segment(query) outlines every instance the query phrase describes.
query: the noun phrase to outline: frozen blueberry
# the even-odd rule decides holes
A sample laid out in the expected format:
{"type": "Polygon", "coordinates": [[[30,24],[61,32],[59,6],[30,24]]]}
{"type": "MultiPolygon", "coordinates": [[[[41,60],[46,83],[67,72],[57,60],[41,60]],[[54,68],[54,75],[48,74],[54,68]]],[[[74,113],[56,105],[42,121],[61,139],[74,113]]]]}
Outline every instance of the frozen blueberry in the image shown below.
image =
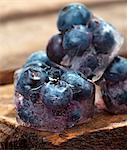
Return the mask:
{"type": "Polygon", "coordinates": [[[114,60],[107,69],[104,74],[102,80],[99,84],[100,84],[102,95],[103,100],[106,107],[106,110],[114,114],[127,113],[127,59],[126,59],[122,57],[116,57],[114,60]]]}
{"type": "Polygon", "coordinates": [[[73,121],[78,121],[80,119],[81,115],[81,110],[79,109],[72,111],[70,115],[70,120],[73,121]]]}
{"type": "Polygon", "coordinates": [[[70,30],[65,33],[63,40],[63,45],[64,49],[73,50],[72,53],[76,53],[77,54],[82,52],[86,50],[90,45],[91,39],[92,39],[92,35],[91,33],[87,31],[86,27],[81,25],[77,25],[79,26],[76,26],[70,30]]]}
{"type": "Polygon", "coordinates": [[[70,4],[64,7],[59,13],[58,19],[57,22],[57,26],[59,30],[60,31],[65,32],[67,30],[71,29],[73,25],[86,25],[89,21],[92,15],[90,11],[89,11],[85,5],[78,3],[74,3],[70,4]]]}
{"type": "Polygon", "coordinates": [[[104,74],[104,78],[105,78],[107,82],[112,82],[110,83],[115,82],[119,82],[117,81],[122,80],[126,78],[127,78],[127,59],[119,56],[115,58],[112,63],[111,63],[107,69],[104,74]]]}
{"type": "Polygon", "coordinates": [[[77,124],[80,120],[81,119],[83,110],[82,109],[79,102],[75,101],[74,101],[70,103],[67,110],[67,116],[68,114],[67,123],[69,127],[75,126],[74,125],[76,121],[77,124]]]}
{"type": "Polygon", "coordinates": [[[48,82],[49,81],[48,74],[47,76],[46,72],[43,71],[41,67],[30,66],[30,67],[25,68],[21,71],[20,75],[16,84],[16,89],[18,92],[26,97],[30,96],[29,95],[29,91],[32,89],[37,88],[43,84],[44,82],[48,82]]]}
{"type": "Polygon", "coordinates": [[[89,99],[93,93],[93,87],[92,83],[88,82],[88,81],[87,79],[82,77],[77,73],[73,71],[68,71],[62,75],[61,78],[63,80],[67,82],[71,87],[73,91],[74,97],[75,98],[79,99],[77,100],[85,99],[89,99]]]}
{"type": "Polygon", "coordinates": [[[82,72],[85,76],[94,82],[98,80],[102,77],[103,73],[112,60],[117,56],[119,50],[122,45],[123,41],[123,39],[119,32],[111,25],[102,19],[98,18],[92,18],[88,24],[87,26],[77,25],[75,26],[71,29],[66,32],[65,32],[63,40],[63,47],[68,50],[67,54],[63,57],[61,64],[60,62],[61,65],[69,67],[74,70],[82,72]]]}
{"type": "Polygon", "coordinates": [[[94,85],[85,78],[84,75],[79,72],[77,73],[68,69],[63,70],[58,67],[54,68],[52,67],[46,72],[40,67],[38,68],[34,66],[28,66],[30,67],[23,68],[16,79],[15,93],[15,97],[16,107],[18,122],[22,125],[29,127],[35,128],[39,130],[46,130],[50,131],[57,132],[61,131],[69,127],[71,127],[77,124],[84,123],[93,116],[95,95],[94,85]],[[36,73],[37,70],[37,79],[33,75],[33,69],[36,73]],[[41,74],[38,74],[38,71],[41,71],[41,74]]]}
{"type": "Polygon", "coordinates": [[[53,82],[48,82],[43,88],[42,86],[42,91],[41,91],[43,99],[44,102],[47,107],[50,107],[54,109],[61,107],[64,107],[65,106],[71,101],[72,97],[72,91],[71,89],[66,82],[62,81],[51,81],[53,82]]]}
{"type": "Polygon", "coordinates": [[[97,29],[99,28],[100,24],[98,20],[96,19],[91,19],[88,24],[88,30],[92,32],[93,32],[97,29]]]}
{"type": "Polygon", "coordinates": [[[50,66],[54,66],[54,63],[49,60],[49,58],[48,58],[46,53],[42,51],[38,51],[33,53],[28,57],[28,58],[24,66],[24,67],[33,66],[39,66],[43,68],[47,68],[45,69],[52,67],[50,66]]]}
{"type": "Polygon", "coordinates": [[[42,62],[47,63],[49,60],[45,52],[39,51],[37,52],[35,52],[30,55],[27,60],[26,63],[29,63],[34,61],[38,61],[42,62]]]}
{"type": "Polygon", "coordinates": [[[66,51],[63,47],[62,44],[63,38],[62,34],[56,34],[58,35],[54,35],[49,41],[47,47],[47,55],[51,61],[52,60],[54,62],[59,63],[63,60],[62,59],[66,53],[66,51]]]}
{"type": "Polygon", "coordinates": [[[29,92],[29,101],[30,99],[33,104],[39,101],[40,97],[40,89],[42,88],[38,87],[40,88],[31,89],[29,92]]]}
{"type": "Polygon", "coordinates": [[[91,27],[96,29],[94,29],[93,38],[93,44],[98,54],[99,53],[110,53],[112,51],[113,47],[115,44],[115,38],[113,34],[111,26],[107,24],[107,23],[102,20],[98,20],[98,21],[95,20],[93,24],[93,27],[91,27]]]}

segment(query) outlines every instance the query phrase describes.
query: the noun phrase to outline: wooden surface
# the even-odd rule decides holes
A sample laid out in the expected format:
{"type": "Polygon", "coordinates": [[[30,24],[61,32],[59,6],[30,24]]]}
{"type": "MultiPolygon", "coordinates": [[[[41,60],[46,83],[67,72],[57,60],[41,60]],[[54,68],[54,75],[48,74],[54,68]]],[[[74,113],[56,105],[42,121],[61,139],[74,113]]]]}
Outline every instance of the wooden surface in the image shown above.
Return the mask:
{"type": "MultiPolygon", "coordinates": [[[[60,1],[56,0],[52,0],[52,3],[48,1],[44,2],[40,0],[36,2],[32,0],[30,5],[24,1],[19,1],[14,0],[10,2],[10,0],[0,1],[0,9],[2,10],[0,13],[0,50],[0,84],[8,83],[12,83],[13,79],[13,71],[22,66],[28,56],[34,51],[41,49],[45,50],[48,41],[50,37],[58,32],[56,28],[56,22],[59,9],[63,7],[66,3],[72,2],[72,0],[66,1],[68,0],[60,1]]],[[[125,39],[125,42],[122,48],[120,53],[126,55],[127,45],[127,8],[127,0],[102,1],[98,0],[98,1],[92,0],[94,1],[88,1],[84,1],[95,14],[102,17],[106,20],[110,22],[121,32],[125,39]]],[[[83,0],[78,1],[79,1],[84,2],[83,0]]]]}
{"type": "Polygon", "coordinates": [[[4,86],[0,87],[0,93],[2,93],[2,95],[0,95],[0,144],[3,150],[4,149],[28,149],[32,148],[39,149],[64,149],[72,149],[77,150],[81,148],[91,150],[89,149],[95,150],[100,148],[101,150],[105,149],[106,150],[111,149],[116,150],[120,149],[125,150],[127,149],[127,145],[126,141],[127,135],[127,115],[111,115],[105,112],[104,112],[100,114],[96,114],[92,120],[85,124],[78,126],[76,126],[70,129],[64,131],[58,134],[47,132],[43,132],[31,129],[26,128],[19,125],[17,123],[15,119],[15,111],[13,101],[13,85],[6,85],[8,86],[4,86]]]}

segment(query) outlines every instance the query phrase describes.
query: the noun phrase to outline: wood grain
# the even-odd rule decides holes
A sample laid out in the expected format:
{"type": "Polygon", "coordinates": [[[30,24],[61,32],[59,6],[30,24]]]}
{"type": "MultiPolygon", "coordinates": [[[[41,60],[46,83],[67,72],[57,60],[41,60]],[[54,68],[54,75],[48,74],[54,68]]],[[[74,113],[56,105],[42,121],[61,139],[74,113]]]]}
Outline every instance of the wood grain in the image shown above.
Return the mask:
{"type": "Polygon", "coordinates": [[[115,150],[119,149],[123,149],[123,150],[127,148],[126,137],[127,139],[127,115],[111,115],[105,112],[96,114],[92,120],[85,124],[68,129],[60,133],[54,133],[38,131],[33,129],[28,128],[18,125],[15,119],[15,111],[13,101],[13,85],[8,85],[10,86],[1,86],[0,89],[0,94],[2,91],[2,95],[0,95],[0,144],[3,150],[4,149],[53,149],[51,150],[60,149],[72,149],[77,150],[81,148],[90,150],[99,149],[103,150],[104,149],[106,150],[111,149],[115,150]],[[12,106],[9,108],[8,110],[8,106],[12,106]],[[5,108],[6,112],[3,111],[5,108]]]}
{"type": "MultiPolygon", "coordinates": [[[[5,11],[1,11],[0,16],[5,17],[5,21],[1,22],[0,23],[0,58],[0,84],[11,83],[12,83],[13,79],[13,71],[22,66],[28,56],[34,51],[41,49],[45,50],[46,48],[47,43],[50,37],[58,32],[56,28],[56,23],[57,15],[58,11],[56,11],[55,7],[58,7],[58,9],[68,2],[69,1],[63,0],[65,1],[60,1],[54,0],[54,6],[53,3],[45,2],[43,5],[41,0],[39,0],[35,5],[34,1],[31,1],[30,9],[28,3],[26,4],[24,0],[22,2],[20,1],[15,1],[15,0],[10,4],[9,0],[4,0],[6,1],[0,1],[0,4],[3,3],[0,7],[3,10],[5,6],[5,11]],[[21,16],[19,15],[18,19],[10,19],[8,20],[6,14],[14,16],[17,14],[22,14],[22,13],[26,14],[21,16]],[[41,8],[42,12],[38,15],[37,13],[41,8]],[[44,13],[43,9],[46,9],[49,10],[44,13]],[[30,13],[31,11],[31,15],[27,15],[27,13],[30,13]],[[50,12],[50,10],[54,10],[50,12]]],[[[89,7],[95,14],[100,16],[112,23],[122,33],[125,38],[125,42],[121,50],[122,50],[120,54],[125,55],[127,56],[127,27],[126,29],[127,23],[127,8],[126,10],[127,5],[127,1],[123,1],[112,3],[108,2],[99,4],[99,0],[98,0],[98,4],[90,2],[92,3],[90,5],[88,1],[85,2],[88,3],[89,7]],[[107,12],[108,9],[108,14],[107,12]]]]}

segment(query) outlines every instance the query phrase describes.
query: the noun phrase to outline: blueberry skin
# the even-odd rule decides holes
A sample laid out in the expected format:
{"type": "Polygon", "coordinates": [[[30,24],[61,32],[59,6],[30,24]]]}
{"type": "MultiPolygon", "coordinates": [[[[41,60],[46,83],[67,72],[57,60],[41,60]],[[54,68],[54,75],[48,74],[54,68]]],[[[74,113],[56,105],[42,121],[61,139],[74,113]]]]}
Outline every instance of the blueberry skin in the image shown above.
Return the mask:
{"type": "Polygon", "coordinates": [[[69,84],[73,91],[74,97],[74,98],[78,98],[80,101],[81,97],[83,100],[84,98],[87,99],[91,97],[93,93],[93,87],[92,83],[88,82],[85,78],[83,78],[77,73],[73,71],[68,71],[61,76],[61,80],[63,80],[69,84]]]}
{"type": "Polygon", "coordinates": [[[69,117],[70,121],[78,121],[80,119],[81,115],[81,109],[77,109],[77,110],[72,111],[70,115],[70,119],[69,117]]]}
{"type": "Polygon", "coordinates": [[[54,35],[49,41],[47,47],[47,55],[51,61],[52,60],[54,62],[55,62],[59,64],[62,60],[62,59],[65,55],[66,54],[66,50],[63,48],[62,44],[63,38],[62,34],[56,34],[58,35],[54,35]]]}
{"type": "Polygon", "coordinates": [[[30,55],[27,60],[26,63],[29,63],[35,61],[40,61],[41,63],[41,61],[46,63],[48,60],[48,58],[45,52],[39,51],[37,52],[35,52],[30,55]]]}
{"type": "Polygon", "coordinates": [[[53,78],[54,79],[60,79],[61,75],[66,71],[60,68],[51,68],[48,73],[49,77],[53,78]]]}
{"type": "Polygon", "coordinates": [[[113,86],[107,83],[104,83],[103,87],[102,85],[101,87],[102,97],[105,104],[106,108],[107,111],[113,114],[123,114],[127,113],[127,89],[124,87],[127,82],[125,84],[123,81],[123,86],[122,88],[118,85],[119,83],[114,84],[113,87],[114,92],[110,91],[110,90],[112,87],[113,86]]]}
{"type": "Polygon", "coordinates": [[[59,13],[57,22],[57,26],[59,31],[64,32],[67,30],[71,29],[73,27],[71,26],[78,25],[86,25],[88,23],[91,18],[92,14],[91,13],[85,5],[78,3],[74,3],[70,4],[64,7],[59,13]]]}
{"type": "Polygon", "coordinates": [[[127,113],[127,59],[119,56],[118,56],[116,57],[115,57],[111,64],[109,66],[104,73],[102,78],[99,84],[100,85],[102,94],[103,100],[106,106],[106,110],[111,113],[116,114],[127,113]]]}
{"type": "Polygon", "coordinates": [[[113,83],[124,79],[127,78],[127,59],[119,56],[117,57],[115,57],[111,64],[109,66],[106,70],[103,76],[107,82],[113,83]]]}
{"type": "Polygon", "coordinates": [[[81,25],[77,25],[79,26],[76,26],[70,30],[65,33],[63,39],[63,45],[64,49],[71,50],[72,50],[72,49],[76,51],[76,53],[80,52],[78,53],[82,52],[87,49],[90,45],[92,37],[92,34],[91,33],[87,31],[86,27],[81,25]]]}
{"type": "Polygon", "coordinates": [[[59,81],[55,83],[53,82],[49,82],[44,86],[43,86],[41,91],[42,95],[43,102],[44,102],[47,107],[54,109],[63,107],[69,105],[67,104],[71,101],[72,97],[72,91],[71,89],[66,82],[62,81],[59,81]]]}
{"type": "Polygon", "coordinates": [[[89,31],[94,32],[98,27],[99,29],[100,22],[99,24],[99,20],[95,19],[91,19],[93,20],[90,20],[87,27],[89,31]]]}
{"type": "Polygon", "coordinates": [[[16,91],[23,95],[24,97],[28,98],[29,94],[29,91],[32,89],[37,88],[41,86],[43,85],[41,84],[45,84],[44,83],[49,81],[48,74],[47,76],[46,72],[43,71],[41,67],[34,66],[30,66],[32,67],[24,68],[22,71],[16,85],[16,91]]]}
{"type": "Polygon", "coordinates": [[[39,101],[40,97],[40,89],[42,88],[37,88],[35,89],[31,89],[29,92],[29,99],[33,104],[39,101]]]}
{"type": "Polygon", "coordinates": [[[95,22],[92,28],[94,28],[93,31],[94,29],[93,38],[93,44],[95,48],[97,53],[102,53],[106,54],[111,52],[114,45],[115,45],[115,41],[114,37],[115,38],[114,36],[111,27],[112,29],[111,25],[108,24],[102,20],[98,20],[98,24],[95,25],[95,22]]]}
{"type": "Polygon", "coordinates": [[[19,107],[17,110],[18,115],[20,119],[24,121],[25,123],[29,123],[33,124],[37,118],[32,114],[32,110],[30,110],[30,105],[28,100],[27,99],[23,99],[23,106],[19,107]]]}
{"type": "Polygon", "coordinates": [[[23,67],[33,66],[37,66],[37,65],[43,68],[47,68],[46,67],[50,68],[50,66],[54,66],[53,62],[51,62],[47,56],[48,55],[44,52],[42,51],[39,51],[32,53],[28,58],[24,66],[23,67]]]}

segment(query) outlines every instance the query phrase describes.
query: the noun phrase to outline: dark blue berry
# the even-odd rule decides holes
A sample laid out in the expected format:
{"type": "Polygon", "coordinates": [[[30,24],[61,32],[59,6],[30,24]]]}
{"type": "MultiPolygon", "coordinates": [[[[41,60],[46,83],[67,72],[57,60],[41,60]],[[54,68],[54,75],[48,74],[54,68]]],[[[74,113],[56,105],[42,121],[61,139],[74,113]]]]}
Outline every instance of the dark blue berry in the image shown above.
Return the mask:
{"type": "Polygon", "coordinates": [[[102,78],[99,84],[101,88],[102,94],[103,99],[106,106],[106,110],[112,113],[117,114],[123,113],[127,113],[127,59],[119,56],[115,58],[109,66],[104,73],[102,78]]]}
{"type": "Polygon", "coordinates": [[[99,21],[97,19],[93,19],[89,21],[88,26],[88,30],[92,32],[94,32],[96,29],[97,31],[97,29],[100,25],[99,21]]]}
{"type": "Polygon", "coordinates": [[[99,65],[99,63],[96,56],[92,55],[89,55],[86,59],[85,63],[86,67],[90,68],[93,72],[99,65]]]}
{"type": "Polygon", "coordinates": [[[111,82],[111,83],[119,81],[123,79],[127,78],[127,59],[119,56],[115,58],[109,66],[105,72],[104,75],[103,75],[106,80],[107,81],[111,82]]]}
{"type": "Polygon", "coordinates": [[[48,83],[43,87],[42,88],[42,97],[44,102],[47,107],[50,107],[54,109],[62,107],[67,106],[67,104],[71,101],[72,97],[72,91],[71,89],[66,82],[62,81],[53,81],[48,83]]]}
{"type": "Polygon", "coordinates": [[[93,44],[95,48],[97,53],[103,53],[105,54],[111,52],[114,45],[115,45],[115,41],[114,36],[112,32],[112,30],[110,26],[111,25],[109,25],[105,22],[101,20],[100,19],[97,25],[96,24],[97,28],[94,30],[93,37],[93,44]]]}
{"type": "Polygon", "coordinates": [[[57,22],[57,26],[59,30],[59,31],[64,32],[67,30],[71,29],[73,27],[71,26],[78,25],[86,25],[89,21],[91,18],[91,13],[87,8],[87,7],[82,4],[78,3],[73,3],[71,4],[66,6],[60,11],[57,22]]]}
{"type": "Polygon", "coordinates": [[[47,47],[47,55],[51,61],[52,60],[53,62],[60,63],[61,62],[63,57],[65,56],[66,52],[67,51],[63,48],[62,43],[63,38],[61,34],[56,34],[58,35],[54,35],[49,41],[47,47]]]}
{"type": "Polygon", "coordinates": [[[48,75],[47,76],[46,72],[43,71],[41,67],[29,66],[31,67],[24,68],[22,71],[16,84],[16,88],[17,92],[18,92],[24,96],[27,97],[29,96],[29,91],[32,89],[37,88],[46,82],[50,81],[49,80],[48,75]]]}
{"type": "Polygon", "coordinates": [[[30,55],[27,60],[24,66],[24,67],[33,66],[37,66],[37,65],[43,68],[50,68],[50,66],[54,66],[54,64],[48,59],[50,58],[48,58],[46,53],[42,51],[37,51],[39,52],[35,52],[30,55]]]}
{"type": "Polygon", "coordinates": [[[119,92],[115,98],[116,99],[117,99],[119,105],[126,104],[127,106],[127,91],[125,91],[123,90],[120,94],[119,92]]]}
{"type": "Polygon", "coordinates": [[[78,121],[80,119],[81,115],[81,109],[77,109],[77,110],[72,111],[70,115],[70,119],[69,117],[70,121],[78,121]]]}
{"type": "Polygon", "coordinates": [[[111,113],[116,114],[127,113],[127,93],[126,84],[127,84],[126,80],[124,81],[120,81],[114,84],[110,84],[106,82],[101,85],[102,97],[104,101],[106,108],[107,111],[111,113]]]}
{"type": "Polygon", "coordinates": [[[76,54],[80,53],[84,51],[90,46],[92,35],[90,32],[88,32],[85,26],[79,25],[80,26],[76,26],[70,30],[65,33],[63,40],[63,45],[64,49],[72,50],[72,48],[75,52],[76,50],[76,54]]]}
{"type": "Polygon", "coordinates": [[[37,118],[32,114],[32,110],[30,110],[30,105],[28,100],[27,99],[23,99],[23,106],[19,107],[18,110],[18,114],[19,118],[25,122],[26,123],[32,123],[33,124],[37,118]]]}
{"type": "Polygon", "coordinates": [[[68,71],[62,75],[61,78],[63,80],[69,84],[73,91],[74,95],[74,97],[76,96],[80,101],[81,96],[84,100],[84,98],[86,99],[92,96],[93,92],[93,87],[92,83],[88,82],[86,79],[81,77],[78,73],[72,71],[68,71]]]}
{"type": "Polygon", "coordinates": [[[39,101],[40,97],[40,88],[35,88],[37,89],[33,89],[29,91],[29,101],[30,99],[33,104],[39,101]]]}

